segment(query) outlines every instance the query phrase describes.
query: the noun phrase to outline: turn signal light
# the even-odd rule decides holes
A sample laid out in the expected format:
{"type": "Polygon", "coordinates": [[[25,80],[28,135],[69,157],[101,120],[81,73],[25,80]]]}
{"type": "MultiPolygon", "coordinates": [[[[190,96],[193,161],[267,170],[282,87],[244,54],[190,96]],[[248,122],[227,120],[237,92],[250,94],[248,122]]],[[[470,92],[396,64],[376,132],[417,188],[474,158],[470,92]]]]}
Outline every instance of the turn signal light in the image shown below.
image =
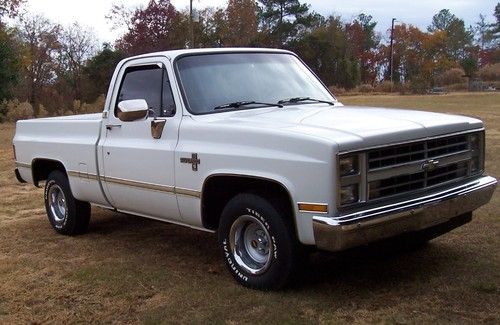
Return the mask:
{"type": "Polygon", "coordinates": [[[303,203],[298,203],[299,211],[304,212],[309,212],[324,213],[328,213],[328,205],[326,204],[303,203]]]}

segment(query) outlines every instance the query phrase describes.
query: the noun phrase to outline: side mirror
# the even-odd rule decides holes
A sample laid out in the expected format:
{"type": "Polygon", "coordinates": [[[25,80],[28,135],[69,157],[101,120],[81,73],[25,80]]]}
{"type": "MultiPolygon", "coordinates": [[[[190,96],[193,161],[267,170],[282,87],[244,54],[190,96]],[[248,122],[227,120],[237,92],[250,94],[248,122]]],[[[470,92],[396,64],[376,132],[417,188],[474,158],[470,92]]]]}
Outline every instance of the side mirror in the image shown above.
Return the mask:
{"type": "Polygon", "coordinates": [[[148,116],[149,111],[147,102],[143,99],[136,99],[132,100],[125,100],[118,103],[118,108],[117,112],[118,118],[122,121],[126,122],[133,121],[145,118],[148,116]]]}

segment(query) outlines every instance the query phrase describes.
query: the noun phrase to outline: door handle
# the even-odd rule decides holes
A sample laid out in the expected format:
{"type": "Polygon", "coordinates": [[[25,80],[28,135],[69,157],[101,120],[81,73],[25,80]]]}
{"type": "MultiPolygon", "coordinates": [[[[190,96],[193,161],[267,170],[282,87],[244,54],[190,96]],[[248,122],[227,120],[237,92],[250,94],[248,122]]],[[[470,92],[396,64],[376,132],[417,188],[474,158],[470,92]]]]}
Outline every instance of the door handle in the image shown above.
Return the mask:
{"type": "Polygon", "coordinates": [[[113,129],[114,128],[120,128],[121,126],[121,124],[108,124],[107,126],[106,124],[106,129],[109,130],[113,129]]]}

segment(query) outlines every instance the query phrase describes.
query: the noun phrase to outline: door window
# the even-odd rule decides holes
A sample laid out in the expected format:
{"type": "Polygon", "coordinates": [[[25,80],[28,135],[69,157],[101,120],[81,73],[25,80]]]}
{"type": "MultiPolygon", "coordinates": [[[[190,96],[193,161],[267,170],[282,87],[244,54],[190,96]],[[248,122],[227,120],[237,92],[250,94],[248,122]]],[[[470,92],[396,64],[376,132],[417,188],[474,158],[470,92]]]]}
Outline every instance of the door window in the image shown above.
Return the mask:
{"type": "Polygon", "coordinates": [[[175,115],[175,106],[168,76],[166,70],[157,65],[145,65],[147,66],[130,67],[126,69],[118,95],[117,105],[115,108],[115,116],[116,116],[118,104],[120,101],[136,99],[144,99],[148,104],[149,109],[151,110],[150,115],[158,117],[166,117],[175,115]]]}

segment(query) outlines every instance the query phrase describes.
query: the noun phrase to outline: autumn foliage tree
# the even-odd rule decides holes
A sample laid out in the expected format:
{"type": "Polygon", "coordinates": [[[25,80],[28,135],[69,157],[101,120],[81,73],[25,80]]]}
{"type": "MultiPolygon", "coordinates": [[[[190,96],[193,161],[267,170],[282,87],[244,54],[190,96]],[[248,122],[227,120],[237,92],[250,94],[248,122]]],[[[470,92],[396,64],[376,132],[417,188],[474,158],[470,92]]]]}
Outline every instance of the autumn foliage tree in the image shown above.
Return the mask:
{"type": "Polygon", "coordinates": [[[224,46],[247,46],[251,44],[256,40],[258,32],[258,24],[257,13],[258,7],[254,0],[229,0],[226,12],[226,19],[227,34],[224,46]]]}
{"type": "Polygon", "coordinates": [[[360,74],[360,81],[363,83],[373,84],[377,78],[380,58],[377,54],[380,41],[380,37],[376,34],[375,29],[377,23],[373,21],[372,15],[361,14],[351,22],[346,25],[346,32],[349,46],[353,56],[359,60],[360,74]]]}
{"type": "Polygon", "coordinates": [[[129,18],[129,28],[125,35],[117,41],[117,48],[130,55],[180,48],[184,48],[187,43],[186,23],[183,25],[182,17],[169,0],[151,0],[145,9],[138,8],[134,11],[129,18]]]}
{"type": "MultiPolygon", "coordinates": [[[[396,26],[394,32],[393,68],[394,85],[381,81],[389,79],[390,48],[377,31],[377,23],[367,12],[349,20],[335,15],[324,17],[312,11],[309,5],[301,0],[228,0],[227,6],[219,8],[206,7],[197,11],[193,26],[194,44],[189,44],[189,11],[185,8],[179,10],[168,0],[152,0],[144,7],[129,8],[124,5],[114,5],[109,17],[115,27],[120,26],[126,31],[115,43],[99,47],[91,29],[77,24],[62,27],[41,16],[24,13],[19,17],[24,0],[0,0],[0,121],[4,120],[9,111],[24,111],[18,106],[31,107],[38,116],[100,111],[109,82],[117,63],[124,57],[149,52],[191,47],[255,46],[284,48],[296,52],[328,86],[364,91],[400,89],[404,91],[424,92],[434,85],[442,86],[457,82],[459,90],[465,83],[464,75],[481,77],[489,82],[499,81],[500,49],[500,3],[493,9],[493,23],[485,16],[481,16],[474,30],[466,27],[465,22],[446,8],[435,14],[428,29],[422,30],[414,26],[401,23],[396,26]]],[[[389,30],[384,39],[389,39],[389,30]]]]}
{"type": "MultiPolygon", "coordinates": [[[[393,80],[398,83],[403,82],[409,82],[414,77],[420,74],[424,74],[429,75],[434,67],[428,65],[432,58],[430,51],[432,50],[431,41],[428,34],[423,32],[414,25],[400,24],[395,26],[394,33],[393,60],[393,80]]],[[[390,46],[383,46],[382,49],[385,59],[390,57],[390,46]]],[[[387,76],[389,75],[389,71],[387,71],[387,76]]]]}

